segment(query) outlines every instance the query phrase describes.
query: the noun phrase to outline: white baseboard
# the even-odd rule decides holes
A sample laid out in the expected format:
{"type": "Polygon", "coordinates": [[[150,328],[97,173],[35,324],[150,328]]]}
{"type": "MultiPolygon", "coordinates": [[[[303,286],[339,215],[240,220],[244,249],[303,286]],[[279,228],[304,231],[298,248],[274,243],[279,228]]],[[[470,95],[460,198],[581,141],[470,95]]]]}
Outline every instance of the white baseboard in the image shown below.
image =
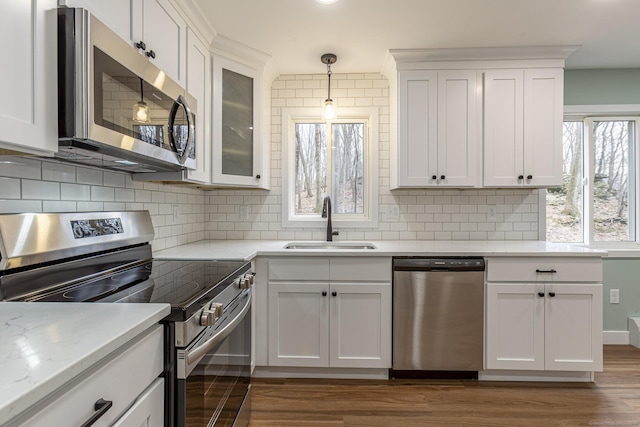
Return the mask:
{"type": "Polygon", "coordinates": [[[626,345],[630,344],[629,335],[629,331],[603,331],[603,344],[608,345],[626,345]]]}

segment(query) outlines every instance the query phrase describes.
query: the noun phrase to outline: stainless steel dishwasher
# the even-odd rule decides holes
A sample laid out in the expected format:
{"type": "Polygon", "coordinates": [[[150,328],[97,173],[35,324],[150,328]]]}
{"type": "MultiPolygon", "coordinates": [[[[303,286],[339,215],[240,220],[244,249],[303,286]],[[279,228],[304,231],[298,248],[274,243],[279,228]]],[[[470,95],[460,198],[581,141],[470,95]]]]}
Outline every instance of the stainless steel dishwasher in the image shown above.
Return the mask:
{"type": "Polygon", "coordinates": [[[484,272],[485,263],[483,258],[467,257],[428,258],[408,257],[399,257],[393,259],[393,358],[391,376],[396,377],[477,378],[477,371],[483,369],[484,272]]]}

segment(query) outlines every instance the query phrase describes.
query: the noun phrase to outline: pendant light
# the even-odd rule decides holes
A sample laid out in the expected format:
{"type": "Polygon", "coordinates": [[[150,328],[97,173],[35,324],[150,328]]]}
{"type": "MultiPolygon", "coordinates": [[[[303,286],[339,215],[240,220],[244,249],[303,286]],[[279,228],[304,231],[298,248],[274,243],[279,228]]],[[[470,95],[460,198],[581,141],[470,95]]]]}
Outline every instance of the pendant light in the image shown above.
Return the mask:
{"type": "Polygon", "coordinates": [[[321,62],[327,65],[328,85],[328,93],[327,98],[324,103],[324,116],[325,120],[331,120],[336,117],[334,105],[330,95],[331,81],[331,65],[337,61],[337,56],[334,54],[328,53],[321,56],[321,62]]]}
{"type": "Polygon", "coordinates": [[[150,121],[149,107],[144,100],[143,89],[143,81],[140,77],[140,93],[141,97],[140,101],[134,104],[132,117],[133,121],[141,123],[149,123],[150,121]]]}

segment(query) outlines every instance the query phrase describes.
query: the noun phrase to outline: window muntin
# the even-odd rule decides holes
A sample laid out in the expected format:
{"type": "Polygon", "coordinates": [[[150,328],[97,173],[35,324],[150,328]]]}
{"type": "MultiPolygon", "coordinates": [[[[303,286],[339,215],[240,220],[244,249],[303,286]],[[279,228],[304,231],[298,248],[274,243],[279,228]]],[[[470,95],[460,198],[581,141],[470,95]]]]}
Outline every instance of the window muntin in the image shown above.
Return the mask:
{"type": "Polygon", "coordinates": [[[638,118],[620,117],[595,118],[585,117],[568,119],[564,123],[563,146],[564,161],[563,165],[564,183],[563,188],[547,190],[547,240],[557,242],[606,243],[637,242],[635,201],[637,196],[636,185],[636,154],[638,118]]]}

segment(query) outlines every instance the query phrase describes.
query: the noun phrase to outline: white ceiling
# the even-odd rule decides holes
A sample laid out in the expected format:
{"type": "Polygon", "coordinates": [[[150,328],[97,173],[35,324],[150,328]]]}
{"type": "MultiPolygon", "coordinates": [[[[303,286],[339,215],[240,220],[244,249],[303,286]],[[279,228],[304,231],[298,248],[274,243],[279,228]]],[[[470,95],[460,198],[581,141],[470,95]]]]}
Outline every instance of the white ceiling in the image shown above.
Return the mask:
{"type": "Polygon", "coordinates": [[[217,33],[225,37],[270,55],[277,71],[281,74],[326,72],[326,66],[321,63],[320,56],[329,52],[337,54],[338,62],[331,67],[334,73],[380,71],[388,49],[574,45],[582,46],[567,59],[566,68],[640,68],[640,0],[337,0],[335,4],[324,5],[312,0],[194,0],[217,33]]]}

